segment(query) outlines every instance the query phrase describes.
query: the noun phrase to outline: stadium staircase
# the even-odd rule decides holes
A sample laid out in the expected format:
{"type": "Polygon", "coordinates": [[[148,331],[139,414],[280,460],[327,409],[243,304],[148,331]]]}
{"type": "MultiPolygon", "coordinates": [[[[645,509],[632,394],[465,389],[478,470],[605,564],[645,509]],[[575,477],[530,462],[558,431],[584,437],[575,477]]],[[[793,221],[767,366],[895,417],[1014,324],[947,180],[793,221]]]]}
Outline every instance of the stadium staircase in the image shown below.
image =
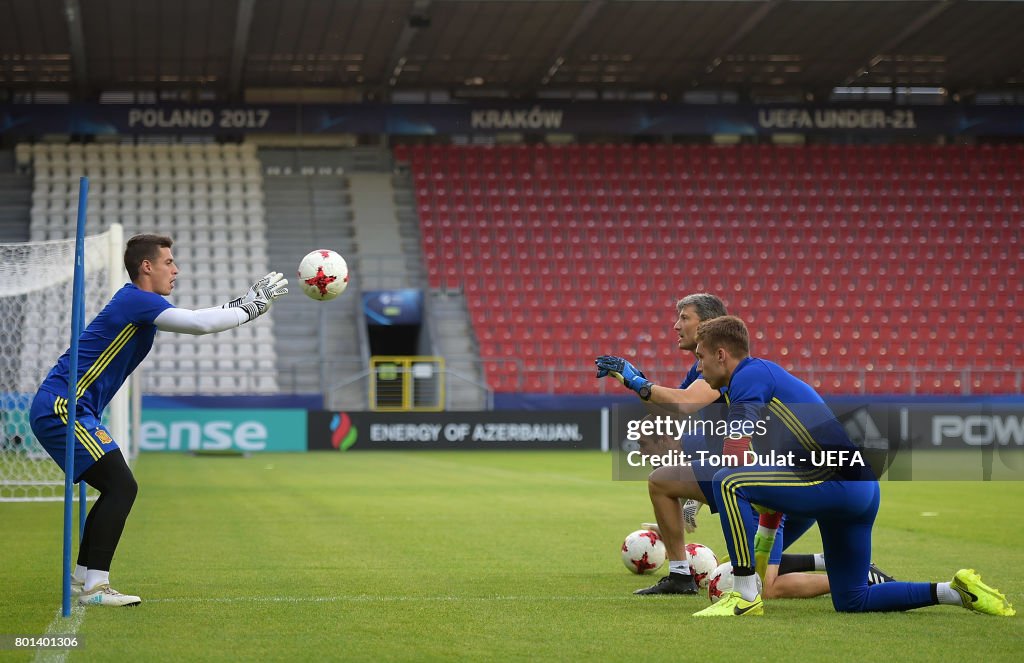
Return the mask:
{"type": "MultiPolygon", "coordinates": [[[[272,267],[294,281],[299,259],[315,248],[330,248],[347,257],[356,254],[351,196],[342,150],[280,150],[262,149],[259,154],[264,167],[269,255],[272,267]]],[[[325,305],[303,297],[297,283],[289,296],[278,301],[274,308],[280,318],[276,349],[282,390],[292,393],[328,393],[341,377],[359,372],[365,365],[359,331],[359,292],[358,275],[351,264],[352,284],[344,296],[325,305]]],[[[366,406],[365,390],[350,389],[339,397],[347,408],[361,408],[366,406]]]]}
{"type": "Polygon", "coordinates": [[[484,382],[478,348],[469,318],[465,297],[459,292],[433,290],[429,295],[430,322],[436,354],[443,356],[448,374],[446,382],[447,400],[453,409],[464,410],[490,409],[489,390],[484,382]]]}
{"type": "Polygon", "coordinates": [[[29,228],[32,188],[32,177],[24,171],[16,168],[15,155],[14,150],[1,150],[0,155],[0,243],[28,242],[30,233],[29,228]]]}
{"type": "Polygon", "coordinates": [[[488,405],[488,394],[479,371],[479,362],[464,297],[458,292],[445,293],[427,290],[422,258],[421,243],[418,224],[415,220],[414,195],[409,174],[392,168],[388,173],[370,173],[353,178],[354,205],[356,209],[357,231],[361,252],[357,259],[363,267],[367,288],[412,288],[424,290],[424,306],[425,342],[422,338],[420,353],[444,356],[447,375],[445,400],[453,409],[468,410],[482,409],[488,405]]]}
{"type": "Polygon", "coordinates": [[[405,260],[408,287],[425,288],[427,281],[426,269],[423,260],[420,224],[416,204],[416,198],[411,176],[407,169],[394,168],[390,179],[392,192],[394,211],[400,239],[401,252],[405,260]]]}
{"type": "Polygon", "coordinates": [[[403,254],[410,266],[415,265],[414,287],[423,289],[425,293],[426,321],[433,347],[433,352],[445,358],[445,365],[448,372],[446,399],[453,409],[468,410],[487,409],[490,404],[489,391],[483,379],[478,347],[470,319],[464,294],[459,289],[445,290],[426,288],[427,279],[423,261],[421,232],[412,177],[407,168],[398,167],[392,177],[395,206],[402,243],[403,254]]]}
{"type": "Polygon", "coordinates": [[[361,285],[364,290],[395,289],[414,287],[418,263],[409,261],[401,251],[402,242],[390,172],[363,172],[350,174],[352,201],[355,220],[355,238],[360,250],[350,257],[361,277],[361,285]]]}
{"type": "Polygon", "coordinates": [[[913,394],[1020,393],[1024,359],[1024,322],[1021,229],[1024,225],[1024,146],[805,146],[607,145],[471,147],[435,145],[395,148],[396,161],[411,163],[429,282],[434,289],[464,291],[490,386],[500,391],[588,393],[611,388],[593,379],[592,357],[607,353],[624,354],[662,382],[676,381],[690,362],[676,350],[672,329],[677,297],[703,289],[718,294],[751,325],[753,353],[780,361],[827,394],[913,394]]]}

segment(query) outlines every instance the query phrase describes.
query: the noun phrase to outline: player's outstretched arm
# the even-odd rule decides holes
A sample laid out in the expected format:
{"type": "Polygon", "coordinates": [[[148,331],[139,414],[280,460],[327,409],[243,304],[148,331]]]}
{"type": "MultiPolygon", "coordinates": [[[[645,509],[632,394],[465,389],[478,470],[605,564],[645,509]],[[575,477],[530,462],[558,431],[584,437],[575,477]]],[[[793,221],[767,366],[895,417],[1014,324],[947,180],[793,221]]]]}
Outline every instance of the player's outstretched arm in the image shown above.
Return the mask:
{"type": "Polygon", "coordinates": [[[628,388],[636,392],[644,400],[671,414],[691,414],[718,400],[720,394],[703,380],[697,380],[685,389],[674,389],[655,384],[644,376],[643,372],[621,357],[607,355],[596,358],[595,363],[598,369],[597,378],[612,376],[628,388]]]}
{"type": "Polygon", "coordinates": [[[698,379],[684,389],[671,388],[655,384],[651,385],[651,394],[649,403],[666,412],[677,415],[685,415],[694,413],[715,402],[720,398],[720,391],[713,389],[704,379],[698,379]]]}
{"type": "Polygon", "coordinates": [[[221,307],[204,309],[194,311],[183,309],[171,308],[162,312],[154,321],[158,329],[162,331],[200,335],[228,330],[251,321],[267,312],[274,300],[288,293],[287,282],[280,273],[273,272],[255,283],[246,295],[221,307]]]}

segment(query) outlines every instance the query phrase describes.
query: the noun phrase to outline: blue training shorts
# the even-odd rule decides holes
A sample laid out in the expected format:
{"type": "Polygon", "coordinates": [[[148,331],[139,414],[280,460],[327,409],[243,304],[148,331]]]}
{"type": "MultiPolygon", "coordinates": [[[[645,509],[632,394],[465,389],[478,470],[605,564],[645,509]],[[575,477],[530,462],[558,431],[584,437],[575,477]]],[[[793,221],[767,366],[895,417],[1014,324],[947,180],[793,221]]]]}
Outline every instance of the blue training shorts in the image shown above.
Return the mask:
{"type": "MultiPolygon", "coordinates": [[[[30,411],[30,419],[32,430],[42,446],[58,465],[65,471],[67,424],[67,399],[40,389],[33,400],[30,411]]],[[[82,474],[106,453],[120,449],[108,430],[97,417],[90,413],[79,410],[76,417],[75,428],[74,465],[74,481],[78,482],[82,474]]]]}
{"type": "MultiPolygon", "coordinates": [[[[701,490],[705,497],[705,502],[712,513],[718,513],[718,507],[713,488],[713,477],[722,467],[709,463],[696,460],[691,462],[691,468],[701,490]]],[[[814,523],[814,519],[797,523],[794,518],[793,537],[789,538],[785,537],[786,518],[784,518],[777,533],[768,563],[770,565],[776,565],[780,564],[784,548],[802,535],[814,523]]]]}

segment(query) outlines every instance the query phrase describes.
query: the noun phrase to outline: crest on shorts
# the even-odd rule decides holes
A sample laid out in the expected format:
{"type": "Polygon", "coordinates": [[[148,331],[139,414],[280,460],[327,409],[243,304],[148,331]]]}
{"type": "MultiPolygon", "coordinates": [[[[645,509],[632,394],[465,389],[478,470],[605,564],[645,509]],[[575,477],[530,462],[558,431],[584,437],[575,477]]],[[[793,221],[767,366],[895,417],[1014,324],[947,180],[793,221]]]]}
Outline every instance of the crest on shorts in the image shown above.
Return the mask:
{"type": "Polygon", "coordinates": [[[101,429],[97,429],[95,436],[104,444],[109,444],[113,442],[113,441],[109,434],[105,431],[101,429]]]}

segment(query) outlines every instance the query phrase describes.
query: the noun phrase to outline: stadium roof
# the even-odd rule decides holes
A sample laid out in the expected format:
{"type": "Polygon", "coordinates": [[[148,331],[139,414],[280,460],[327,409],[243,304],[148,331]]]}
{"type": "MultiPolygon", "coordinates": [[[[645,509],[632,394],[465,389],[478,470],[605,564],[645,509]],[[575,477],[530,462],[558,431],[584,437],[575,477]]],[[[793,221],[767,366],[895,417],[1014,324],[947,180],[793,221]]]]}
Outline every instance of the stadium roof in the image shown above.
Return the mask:
{"type": "Polygon", "coordinates": [[[7,0],[0,3],[0,87],[9,90],[63,90],[78,98],[92,98],[107,90],[203,90],[215,99],[242,98],[243,90],[255,88],[329,88],[350,90],[354,99],[369,94],[385,99],[393,91],[441,90],[451,94],[530,96],[547,93],[621,90],[674,98],[689,90],[779,90],[819,92],[839,86],[933,86],[966,93],[976,89],[1024,89],[1024,2],[961,0],[846,1],[842,0],[139,0],[7,0]]]}

